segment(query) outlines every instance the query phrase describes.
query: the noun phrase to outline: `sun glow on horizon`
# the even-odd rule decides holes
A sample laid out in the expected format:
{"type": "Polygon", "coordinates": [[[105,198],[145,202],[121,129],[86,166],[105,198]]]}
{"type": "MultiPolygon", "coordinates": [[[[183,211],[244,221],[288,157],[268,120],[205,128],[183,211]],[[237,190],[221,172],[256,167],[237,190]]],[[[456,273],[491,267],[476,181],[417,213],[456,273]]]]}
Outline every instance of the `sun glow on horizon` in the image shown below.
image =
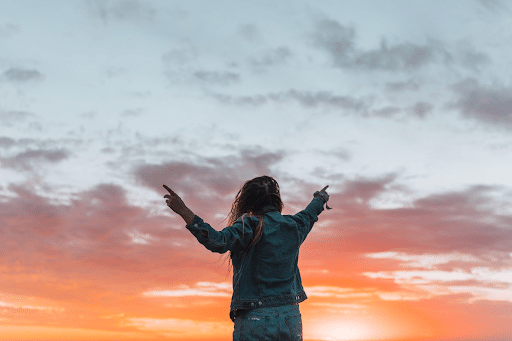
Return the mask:
{"type": "Polygon", "coordinates": [[[334,319],[330,318],[322,322],[317,322],[311,330],[311,338],[313,339],[329,341],[338,341],[345,340],[349,341],[364,340],[371,340],[375,335],[374,327],[366,321],[357,320],[340,318],[341,319],[334,319]]]}
{"type": "Polygon", "coordinates": [[[324,314],[318,311],[314,311],[304,309],[303,319],[304,327],[304,339],[332,341],[364,341],[387,340],[416,340],[418,336],[429,338],[436,335],[439,335],[441,331],[428,320],[417,314],[405,306],[383,308],[368,302],[363,309],[358,308],[351,311],[339,311],[339,313],[332,313],[324,314]]]}

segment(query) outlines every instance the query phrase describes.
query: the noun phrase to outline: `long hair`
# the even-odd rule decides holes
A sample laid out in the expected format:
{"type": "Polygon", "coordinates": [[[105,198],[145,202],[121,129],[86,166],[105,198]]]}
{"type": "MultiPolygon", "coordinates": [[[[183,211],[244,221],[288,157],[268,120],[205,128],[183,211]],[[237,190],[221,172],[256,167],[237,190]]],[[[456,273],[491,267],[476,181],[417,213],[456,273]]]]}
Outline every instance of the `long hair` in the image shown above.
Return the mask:
{"type": "Polygon", "coordinates": [[[280,194],[279,186],[276,180],[269,176],[261,176],[245,182],[237,194],[229,213],[228,226],[232,225],[242,216],[248,214],[259,218],[259,222],[253,233],[253,237],[246,249],[246,253],[255,243],[259,241],[263,232],[263,218],[264,214],[263,209],[267,206],[272,206],[277,211],[282,212],[283,205],[280,194]]]}

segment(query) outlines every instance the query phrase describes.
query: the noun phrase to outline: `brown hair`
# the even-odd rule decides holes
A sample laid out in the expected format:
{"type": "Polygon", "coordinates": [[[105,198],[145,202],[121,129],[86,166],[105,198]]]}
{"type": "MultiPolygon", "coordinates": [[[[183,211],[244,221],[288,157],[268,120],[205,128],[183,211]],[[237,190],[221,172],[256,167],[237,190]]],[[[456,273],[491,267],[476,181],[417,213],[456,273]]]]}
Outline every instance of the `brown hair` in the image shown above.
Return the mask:
{"type": "Polygon", "coordinates": [[[272,206],[277,211],[282,212],[283,205],[280,194],[279,186],[276,180],[269,176],[261,176],[245,182],[237,194],[229,214],[228,225],[231,226],[243,215],[248,214],[259,218],[259,222],[253,233],[253,237],[246,250],[246,253],[251,247],[251,246],[258,242],[263,232],[263,218],[264,214],[263,209],[267,206],[272,206]]]}

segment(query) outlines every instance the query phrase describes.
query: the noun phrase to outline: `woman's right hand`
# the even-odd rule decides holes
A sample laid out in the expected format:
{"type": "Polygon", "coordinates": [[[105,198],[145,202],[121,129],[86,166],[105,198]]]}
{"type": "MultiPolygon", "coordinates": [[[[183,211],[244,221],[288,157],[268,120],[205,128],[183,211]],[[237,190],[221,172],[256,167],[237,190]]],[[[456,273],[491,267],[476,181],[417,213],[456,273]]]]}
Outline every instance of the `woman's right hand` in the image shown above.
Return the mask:
{"type": "Polygon", "coordinates": [[[315,192],[314,196],[320,196],[323,200],[326,205],[327,210],[328,209],[332,209],[327,205],[327,201],[329,200],[329,195],[326,191],[326,190],[329,186],[330,185],[326,185],[322,190],[315,192]]]}

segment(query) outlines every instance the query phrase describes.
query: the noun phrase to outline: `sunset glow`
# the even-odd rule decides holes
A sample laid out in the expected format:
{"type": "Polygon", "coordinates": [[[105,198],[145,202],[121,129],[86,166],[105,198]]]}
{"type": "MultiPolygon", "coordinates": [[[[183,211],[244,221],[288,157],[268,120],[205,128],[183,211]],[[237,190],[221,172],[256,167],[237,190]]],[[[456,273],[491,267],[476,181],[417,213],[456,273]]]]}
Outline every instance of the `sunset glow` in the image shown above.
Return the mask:
{"type": "Polygon", "coordinates": [[[337,320],[333,320],[326,323],[321,323],[311,330],[311,338],[323,340],[366,340],[374,338],[375,334],[379,334],[374,330],[375,328],[370,323],[366,323],[362,321],[352,322],[354,321],[347,321],[344,319],[339,319],[337,320]]]}
{"type": "Polygon", "coordinates": [[[233,275],[228,254],[219,255],[206,250],[185,227],[184,221],[165,206],[163,183],[173,188],[194,213],[219,230],[225,227],[234,196],[245,181],[265,174],[278,180],[284,205],[283,214],[294,214],[306,207],[316,191],[328,185],[330,210],[324,210],[300,249],[299,266],[307,299],[300,304],[305,341],[506,341],[512,340],[512,82],[512,3],[499,0],[400,0],[324,1],[4,0],[0,2],[0,296],[0,340],[121,340],[226,341],[232,338],[233,324],[229,317],[233,275]]]}

